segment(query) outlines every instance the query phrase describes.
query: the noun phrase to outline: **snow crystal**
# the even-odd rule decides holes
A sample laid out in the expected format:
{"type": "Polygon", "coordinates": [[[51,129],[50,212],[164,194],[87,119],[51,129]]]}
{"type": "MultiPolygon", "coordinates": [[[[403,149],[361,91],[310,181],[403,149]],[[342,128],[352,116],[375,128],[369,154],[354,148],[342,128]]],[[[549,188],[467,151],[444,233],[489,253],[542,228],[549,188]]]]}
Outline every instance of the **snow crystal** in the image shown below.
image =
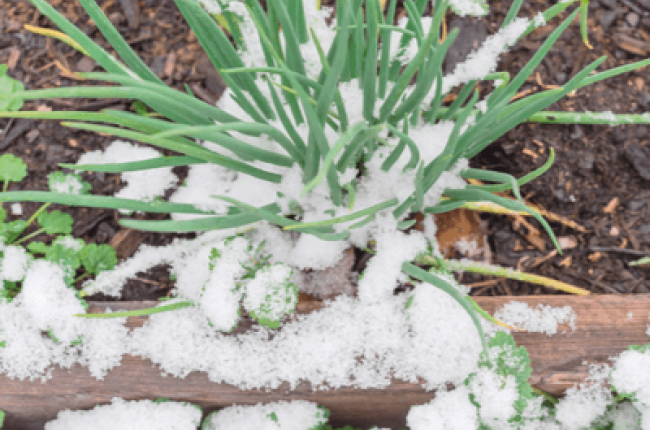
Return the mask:
{"type": "Polygon", "coordinates": [[[494,315],[495,318],[507,324],[532,332],[545,333],[550,336],[556,334],[558,330],[558,324],[568,324],[572,330],[576,329],[575,320],[577,316],[570,306],[561,307],[552,307],[548,305],[538,304],[537,309],[529,307],[526,303],[522,302],[512,301],[499,308],[494,315]]]}
{"type": "Polygon", "coordinates": [[[110,405],[99,405],[89,411],[77,411],[65,410],[60,412],[55,420],[48,422],[45,426],[45,430],[111,430],[115,429],[126,430],[195,430],[200,425],[202,413],[201,409],[187,403],[167,402],[157,403],[151,400],[127,401],[115,397],[110,405]]]}
{"type": "MultiPolygon", "coordinates": [[[[145,201],[152,201],[157,197],[162,196],[166,190],[176,185],[178,178],[172,172],[172,167],[163,167],[144,171],[123,172],[121,176],[122,180],[127,183],[127,186],[115,194],[115,197],[145,201]]],[[[99,150],[85,153],[79,159],[77,164],[119,163],[128,160],[132,162],[146,160],[161,157],[161,153],[151,148],[139,146],[124,141],[116,140],[103,151],[99,150]]]]}
{"type": "Polygon", "coordinates": [[[232,429],[245,430],[307,430],[317,428],[328,421],[324,410],[318,408],[316,403],[300,400],[294,400],[290,402],[282,401],[266,404],[258,403],[257,405],[245,406],[234,405],[211,413],[204,422],[203,430],[228,430],[232,429]]]}

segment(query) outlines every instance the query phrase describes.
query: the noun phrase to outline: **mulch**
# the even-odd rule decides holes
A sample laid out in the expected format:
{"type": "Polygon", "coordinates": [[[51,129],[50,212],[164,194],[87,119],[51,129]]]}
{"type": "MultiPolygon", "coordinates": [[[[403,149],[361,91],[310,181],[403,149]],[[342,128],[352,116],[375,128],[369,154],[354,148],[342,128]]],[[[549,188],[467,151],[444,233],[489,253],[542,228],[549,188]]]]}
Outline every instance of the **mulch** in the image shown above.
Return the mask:
{"type": "MultiPolygon", "coordinates": [[[[556,236],[573,245],[566,248],[560,257],[537,220],[481,213],[489,228],[488,238],[495,263],[565,282],[601,294],[649,293],[650,266],[630,266],[626,264],[650,253],[650,166],[649,125],[568,125],[522,124],[498,139],[470,161],[470,166],[508,173],[518,178],[546,163],[551,146],[556,152],[555,164],[544,175],[521,188],[526,201],[583,226],[584,232],[550,221],[556,236]]],[[[186,83],[199,98],[214,104],[225,88],[212,66],[172,0],[98,0],[98,4],[144,62],[171,87],[181,90],[186,83]]],[[[562,85],[588,64],[605,54],[606,59],[599,71],[642,60],[650,54],[650,0],[591,0],[589,14],[589,40],[594,49],[590,50],[582,43],[577,20],[563,34],[520,91],[535,93],[554,85],[562,85]]],[[[71,71],[101,71],[100,66],[65,44],[25,30],[24,24],[57,29],[48,19],[40,14],[27,0],[4,0],[0,5],[0,63],[9,63],[9,74],[31,90],[89,84],[72,78],[71,71]]],[[[46,190],[46,175],[58,169],[58,163],[74,163],[82,153],[107,147],[115,138],[64,127],[54,121],[0,119],[0,151],[21,157],[29,166],[29,176],[20,184],[12,184],[10,190],[46,190]]],[[[610,110],[615,113],[644,113],[650,109],[650,74],[646,68],[597,83],[557,102],[546,110],[583,112],[610,110]]],[[[163,245],[181,235],[144,233],[124,229],[117,224],[118,214],[110,210],[52,207],[71,213],[75,220],[74,235],[90,242],[114,244],[121,259],[131,255],[140,244],[163,245]]],[[[496,32],[507,12],[510,1],[489,1],[490,15],[482,18],[447,16],[448,28],[463,27],[445,65],[446,74],[487,36],[496,32]]],[[[513,280],[467,273],[457,276],[463,283],[480,285],[473,290],[473,295],[505,295],[556,294],[554,290],[513,280]]],[[[508,71],[513,78],[540,47],[545,39],[571,11],[574,7],[524,39],[501,58],[497,71],[508,71]]],[[[173,285],[164,266],[140,274],[125,287],[121,300],[154,300],[168,294],[173,285]]],[[[130,109],[130,101],[115,99],[52,99],[26,102],[23,110],[69,110],[130,109]]],[[[113,52],[77,1],[49,0],[50,4],[111,53],[113,52]]],[[[118,174],[84,174],[95,194],[110,195],[122,188],[118,174]]],[[[525,2],[518,16],[532,17],[556,3],[549,0],[525,2]]],[[[24,202],[21,218],[26,219],[40,205],[24,202]]],[[[361,253],[356,253],[359,260],[368,259],[361,253]]],[[[97,294],[92,300],[106,299],[97,294]]],[[[481,87],[483,96],[489,87],[481,87]]],[[[184,170],[177,169],[182,180],[184,170]]]]}

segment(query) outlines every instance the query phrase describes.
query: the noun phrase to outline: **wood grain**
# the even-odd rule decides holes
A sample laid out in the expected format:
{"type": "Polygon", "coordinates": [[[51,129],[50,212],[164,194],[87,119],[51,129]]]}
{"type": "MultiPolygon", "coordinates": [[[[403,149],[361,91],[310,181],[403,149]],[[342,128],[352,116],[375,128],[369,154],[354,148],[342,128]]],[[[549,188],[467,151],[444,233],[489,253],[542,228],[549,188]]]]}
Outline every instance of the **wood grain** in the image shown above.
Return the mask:
{"type": "MultiPolygon", "coordinates": [[[[294,390],[288,392],[288,385],[270,391],[256,390],[244,391],[229,385],[211,383],[204,374],[194,373],[183,379],[161,376],[160,372],[150,361],[131,356],[125,356],[121,366],[110,372],[102,382],[94,379],[85,368],[77,366],[70,371],[55,368],[53,378],[45,383],[11,380],[0,374],[0,409],[7,412],[5,430],[40,430],[63,409],[91,409],[94,405],[109,403],[113,397],[121,397],[129,400],[164,397],[179,401],[189,401],[200,405],[206,413],[234,404],[246,405],[283,400],[301,399],[315,402],[331,410],[330,423],[335,426],[351,425],[367,429],[374,424],[396,430],[406,427],[406,416],[411,405],[426,403],[434,397],[434,392],[427,392],[417,385],[395,380],[389,388],[364,390],[348,388],[329,391],[312,392],[308,383],[301,384],[294,390]]],[[[601,363],[618,354],[630,345],[648,343],[649,339],[645,333],[650,309],[650,295],[616,296],[615,295],[585,297],[563,296],[497,297],[477,298],[477,302],[492,314],[499,306],[513,300],[522,301],[530,305],[571,306],[577,314],[577,328],[574,332],[560,333],[552,337],[535,333],[514,333],[515,341],[528,349],[534,371],[530,382],[536,387],[558,396],[576,383],[585,381],[589,367],[584,362],[601,363]]],[[[154,306],[157,302],[93,302],[90,312],[99,312],[108,308],[112,310],[128,310],[154,306]]],[[[323,307],[322,302],[301,302],[297,310],[301,315],[323,307]]],[[[254,324],[246,315],[235,333],[242,333],[254,324]]],[[[145,317],[129,318],[128,327],[139,327],[146,321],[145,317]]]]}

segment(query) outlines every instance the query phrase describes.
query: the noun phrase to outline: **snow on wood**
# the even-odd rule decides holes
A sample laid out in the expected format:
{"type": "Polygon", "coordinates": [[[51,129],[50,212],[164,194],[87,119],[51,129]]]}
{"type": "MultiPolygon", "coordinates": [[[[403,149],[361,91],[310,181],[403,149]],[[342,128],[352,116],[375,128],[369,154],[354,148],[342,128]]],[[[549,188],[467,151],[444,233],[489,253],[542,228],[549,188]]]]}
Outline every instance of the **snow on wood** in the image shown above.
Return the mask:
{"type": "MultiPolygon", "coordinates": [[[[115,397],[134,399],[168,397],[173,400],[193,402],[203,407],[205,413],[234,404],[246,405],[283,400],[307,400],[326,407],[331,411],[330,424],[339,426],[350,424],[361,428],[376,425],[397,429],[405,427],[409,406],[425,404],[435,397],[435,393],[426,391],[421,385],[392,379],[389,387],[382,389],[358,389],[347,387],[326,391],[313,391],[308,383],[301,383],[292,391],[287,382],[272,390],[241,390],[231,385],[211,383],[204,373],[192,372],[184,379],[161,376],[161,371],[148,360],[125,355],[120,366],[110,371],[102,381],[95,379],[84,366],[76,365],[69,371],[55,367],[52,379],[46,382],[12,380],[0,374],[0,402],[7,415],[6,429],[39,430],[62,409],[89,409],[100,403],[107,404],[115,397]]],[[[540,304],[556,307],[571,306],[577,315],[575,331],[560,332],[550,337],[544,333],[513,333],[515,340],[529,351],[533,369],[531,380],[533,386],[555,395],[561,395],[575,384],[585,382],[589,374],[589,363],[608,363],[608,358],[619,354],[630,345],[647,343],[646,327],[650,304],[650,295],[577,297],[557,296],[517,297],[517,301],[526,303],[533,308],[540,304]],[[631,320],[627,316],[631,311],[634,315],[631,320]]],[[[156,306],[157,302],[92,302],[90,312],[122,309],[126,310],[156,306]]],[[[476,301],[489,312],[493,313],[513,298],[483,297],[476,301]]],[[[306,314],[323,307],[322,302],[299,302],[297,314],[306,314]]],[[[246,313],[242,311],[243,319],[231,335],[243,333],[254,325],[246,313]]],[[[127,320],[128,328],[142,327],[147,317],[138,317],[127,320]]]]}

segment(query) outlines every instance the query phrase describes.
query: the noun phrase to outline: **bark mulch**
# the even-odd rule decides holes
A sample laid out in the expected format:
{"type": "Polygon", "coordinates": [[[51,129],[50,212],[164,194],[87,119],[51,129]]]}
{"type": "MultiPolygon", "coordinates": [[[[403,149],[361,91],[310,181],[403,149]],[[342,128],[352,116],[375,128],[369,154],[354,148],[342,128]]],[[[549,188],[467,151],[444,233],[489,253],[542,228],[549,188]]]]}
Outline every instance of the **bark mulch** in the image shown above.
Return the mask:
{"type": "MultiPolygon", "coordinates": [[[[526,201],[583,226],[579,231],[557,222],[549,222],[557,237],[562,239],[564,255],[558,255],[540,224],[535,219],[486,214],[480,216],[488,225],[488,240],[494,263],[565,282],[601,294],[649,293],[650,266],[630,266],[626,263],[650,254],[650,163],[649,126],[564,125],[522,124],[504,135],[470,161],[470,166],[504,172],[520,177],[545,164],[552,146],[557,156],[550,171],[521,189],[526,201]]],[[[185,82],[199,98],[214,104],[225,88],[172,0],[101,0],[97,2],[127,41],[151,69],[169,85],[182,91],[185,82]]],[[[591,51],[582,43],[577,20],[563,34],[521,90],[533,94],[554,85],[562,85],[589,63],[606,54],[608,58],[599,71],[645,59],[650,52],[650,0],[591,0],[589,20],[591,51]]],[[[26,0],[4,0],[0,5],[0,62],[9,64],[9,75],[23,82],[29,90],[90,84],[75,80],[69,72],[102,70],[92,61],[65,44],[25,30],[24,24],[58,29],[26,0]]],[[[61,126],[56,121],[12,120],[0,119],[0,151],[21,157],[29,166],[29,176],[20,184],[12,184],[11,190],[46,190],[46,175],[56,170],[59,163],[74,163],[82,153],[107,147],[115,138],[61,126]]],[[[644,113],[650,109],[650,74],[647,67],[585,88],[547,108],[560,111],[611,111],[615,113],[644,113]]],[[[75,220],[74,235],[90,242],[114,244],[121,259],[130,256],[140,244],[163,245],[181,235],[145,233],[123,229],[117,223],[118,215],[111,210],[53,207],[71,213],[75,220]]],[[[447,74],[483,39],[498,30],[511,2],[490,0],[490,15],[482,18],[461,18],[448,14],[448,27],[463,27],[444,68],[447,74]]],[[[467,273],[457,276],[463,283],[475,285],[474,295],[502,295],[555,294],[554,290],[513,280],[467,273]]],[[[508,71],[514,77],[558,25],[574,7],[524,39],[501,58],[497,71],[508,71]]],[[[120,300],[154,300],[168,294],[173,285],[164,266],[141,274],[126,287],[120,300]]],[[[130,109],[130,101],[115,99],[58,99],[27,101],[23,110],[71,110],[130,109]]],[[[50,4],[110,52],[114,54],[77,1],[49,0],[50,4]]],[[[118,174],[84,174],[95,194],[110,195],[122,188],[118,174]]],[[[532,17],[555,3],[548,0],[525,2],[518,16],[532,17]]],[[[13,219],[29,217],[40,205],[24,202],[21,215],[13,215],[13,219]]],[[[356,253],[358,270],[368,258],[361,253],[356,253]]],[[[481,86],[482,96],[491,87],[481,86]]],[[[100,294],[89,299],[102,300],[100,294]]]]}

